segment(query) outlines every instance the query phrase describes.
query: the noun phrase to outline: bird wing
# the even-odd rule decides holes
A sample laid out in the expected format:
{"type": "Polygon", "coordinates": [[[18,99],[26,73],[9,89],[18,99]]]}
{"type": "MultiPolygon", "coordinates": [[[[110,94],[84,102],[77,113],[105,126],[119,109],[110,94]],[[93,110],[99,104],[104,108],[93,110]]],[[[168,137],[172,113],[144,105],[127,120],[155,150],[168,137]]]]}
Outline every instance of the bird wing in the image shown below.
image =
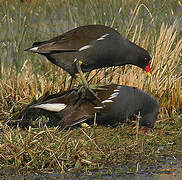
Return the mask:
{"type": "Polygon", "coordinates": [[[41,42],[37,42],[33,44],[33,47],[38,47],[40,54],[42,50],[42,53],[49,53],[53,51],[68,52],[74,52],[79,51],[79,49],[90,44],[94,44],[94,42],[98,42],[97,43],[109,33],[115,33],[119,34],[118,32],[113,29],[112,28],[100,25],[90,25],[86,26],[82,26],[69,31],[59,36],[53,38],[47,41],[41,42]]]}
{"type": "Polygon", "coordinates": [[[49,99],[42,102],[35,104],[32,105],[28,108],[38,108],[43,109],[49,111],[58,112],[64,109],[68,106],[72,106],[76,103],[79,98],[78,92],[75,90],[70,90],[72,91],[67,91],[63,93],[59,93],[52,95],[50,95],[46,98],[49,99]]]}

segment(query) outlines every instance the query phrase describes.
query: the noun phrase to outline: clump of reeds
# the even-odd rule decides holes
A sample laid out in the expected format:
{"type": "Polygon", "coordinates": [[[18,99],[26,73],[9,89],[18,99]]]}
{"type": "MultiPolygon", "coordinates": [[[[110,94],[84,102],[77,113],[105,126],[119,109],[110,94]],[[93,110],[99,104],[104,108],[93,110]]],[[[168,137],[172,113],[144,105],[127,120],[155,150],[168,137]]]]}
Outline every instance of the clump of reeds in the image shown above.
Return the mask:
{"type": "MultiPolygon", "coordinates": [[[[126,66],[125,68],[115,68],[115,71],[111,68],[104,70],[100,70],[96,77],[90,83],[98,83],[101,79],[101,82],[108,83],[110,82],[115,83],[138,87],[138,88],[143,89],[156,96],[160,102],[162,107],[166,108],[170,112],[174,110],[178,110],[180,105],[180,98],[182,93],[181,86],[181,61],[182,39],[177,39],[176,24],[169,26],[162,24],[160,30],[159,36],[152,38],[150,33],[146,33],[145,39],[140,42],[141,32],[137,35],[138,40],[138,44],[147,49],[149,45],[151,46],[152,62],[152,77],[149,78],[142,70],[134,66],[130,67],[126,66]]],[[[51,64],[45,60],[41,61],[39,66],[43,73],[41,74],[35,74],[33,71],[33,63],[31,60],[27,59],[19,72],[11,67],[4,69],[2,64],[2,71],[3,76],[0,82],[1,90],[1,109],[2,107],[1,115],[8,115],[29,104],[33,99],[37,99],[48,91],[51,93],[66,89],[69,85],[70,77],[67,73],[51,64]]],[[[90,73],[91,78],[97,70],[90,73]]]]}
{"type": "MultiPolygon", "coordinates": [[[[182,109],[182,83],[181,79],[182,59],[181,55],[182,49],[182,39],[176,28],[176,23],[169,25],[166,23],[158,23],[151,11],[153,4],[146,4],[142,1],[117,1],[89,1],[86,3],[79,0],[73,1],[41,1],[24,1],[23,4],[18,1],[6,1],[0,7],[1,11],[0,16],[4,25],[0,32],[0,38],[2,42],[0,52],[2,57],[0,60],[1,65],[0,74],[0,119],[2,123],[0,126],[2,135],[0,139],[0,174],[7,174],[5,167],[12,169],[16,172],[24,173],[27,171],[51,171],[52,168],[63,172],[71,168],[81,169],[86,172],[90,168],[99,168],[124,162],[135,163],[141,160],[145,162],[151,162],[153,157],[157,156],[155,153],[158,142],[167,145],[168,142],[180,141],[181,117],[177,112],[182,109]],[[155,136],[145,136],[137,131],[137,143],[136,140],[136,131],[131,127],[120,126],[115,128],[104,127],[86,128],[81,128],[65,131],[58,130],[56,127],[50,128],[40,125],[38,129],[29,127],[27,131],[19,128],[12,129],[4,124],[6,120],[43,95],[47,92],[54,93],[68,88],[70,81],[70,76],[60,68],[56,67],[41,56],[37,55],[33,55],[23,52],[33,41],[46,40],[60,33],[76,26],[93,23],[111,25],[128,38],[149,51],[152,57],[152,77],[149,78],[141,69],[133,66],[128,66],[117,68],[109,68],[100,70],[90,83],[115,83],[138,87],[145,90],[150,93],[158,99],[161,105],[160,119],[163,123],[157,124],[155,131],[155,136]],[[60,8],[62,16],[58,21],[53,19],[55,12],[60,13],[60,8]],[[49,23],[47,24],[43,21],[46,16],[49,23]],[[130,5],[135,5],[137,7],[129,9],[130,5]],[[143,17],[139,11],[145,11],[143,17]],[[166,134],[173,134],[173,136],[166,136],[166,134]],[[138,144],[142,143],[142,148],[138,144]]],[[[181,147],[176,143],[175,148],[166,147],[163,154],[181,152],[181,147]]],[[[95,70],[90,73],[89,80],[99,70],[95,70]]],[[[164,2],[162,8],[166,10],[163,6],[169,7],[164,2]]],[[[77,86],[77,82],[74,82],[73,86],[77,86]]]]}

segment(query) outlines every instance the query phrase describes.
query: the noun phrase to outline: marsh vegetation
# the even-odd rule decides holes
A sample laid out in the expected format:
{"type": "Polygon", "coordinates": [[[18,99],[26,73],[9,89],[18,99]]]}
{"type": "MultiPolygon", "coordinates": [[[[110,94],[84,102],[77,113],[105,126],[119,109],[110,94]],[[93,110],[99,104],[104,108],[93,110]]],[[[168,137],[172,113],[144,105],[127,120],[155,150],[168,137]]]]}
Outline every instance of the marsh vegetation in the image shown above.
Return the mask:
{"type": "MultiPolygon", "coordinates": [[[[146,164],[155,163],[155,159],[159,156],[166,155],[173,156],[177,154],[181,154],[182,102],[182,29],[182,6],[181,1],[160,1],[108,0],[90,0],[86,1],[74,0],[38,0],[28,0],[24,1],[2,0],[0,3],[0,65],[0,118],[1,122],[0,151],[0,175],[20,173],[21,174],[43,171],[50,172],[53,170],[60,172],[66,172],[70,169],[88,172],[92,169],[104,168],[114,165],[119,165],[132,162],[136,163],[140,162],[146,164]],[[135,127],[127,124],[118,125],[116,128],[99,126],[87,128],[78,128],[67,130],[60,130],[56,127],[47,126],[41,122],[48,121],[43,115],[32,120],[32,126],[22,128],[5,126],[5,123],[16,114],[23,110],[28,105],[48,92],[53,93],[68,89],[70,77],[65,71],[53,65],[41,56],[25,52],[23,51],[35,41],[40,41],[49,39],[68,30],[78,26],[88,24],[104,24],[112,27],[118,30],[121,34],[149,51],[152,57],[152,77],[149,78],[141,69],[133,66],[128,66],[115,68],[101,69],[95,77],[89,83],[109,83],[109,82],[137,87],[146,91],[157,98],[161,106],[158,120],[152,133],[146,134],[137,132],[135,127]],[[160,144],[166,147],[158,153],[157,150],[160,144]],[[168,144],[173,142],[173,146],[168,144]]],[[[89,79],[99,70],[95,70],[90,73],[89,79]]],[[[76,80],[72,86],[77,86],[76,80]]],[[[130,171],[136,171],[136,168],[130,171]]]]}

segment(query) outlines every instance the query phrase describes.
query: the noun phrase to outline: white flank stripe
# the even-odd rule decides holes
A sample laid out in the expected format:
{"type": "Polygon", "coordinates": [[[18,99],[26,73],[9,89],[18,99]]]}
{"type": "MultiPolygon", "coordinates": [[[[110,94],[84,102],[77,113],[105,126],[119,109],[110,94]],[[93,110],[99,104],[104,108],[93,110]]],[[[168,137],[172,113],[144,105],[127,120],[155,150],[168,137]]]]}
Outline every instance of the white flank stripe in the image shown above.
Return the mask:
{"type": "Polygon", "coordinates": [[[120,93],[116,92],[112,94],[110,95],[112,96],[118,96],[119,94],[120,93]]]}
{"type": "Polygon", "coordinates": [[[104,38],[102,37],[100,38],[98,38],[97,41],[104,40],[104,38]]]}
{"type": "Polygon", "coordinates": [[[104,40],[105,37],[109,35],[107,32],[106,34],[105,34],[99,38],[98,37],[97,41],[104,40]]]}
{"type": "Polygon", "coordinates": [[[111,96],[107,99],[109,100],[117,97],[117,95],[113,96],[111,96]]]}
{"type": "Polygon", "coordinates": [[[110,103],[114,101],[108,99],[103,101],[101,102],[103,103],[110,103]]]}
{"type": "Polygon", "coordinates": [[[34,47],[29,50],[31,51],[37,51],[38,49],[38,47],[34,47]]]}
{"type": "Polygon", "coordinates": [[[114,92],[119,92],[119,90],[117,89],[115,89],[114,92]]]}
{"type": "Polygon", "coordinates": [[[103,107],[94,107],[94,109],[103,109],[103,107]]]}
{"type": "Polygon", "coordinates": [[[78,50],[80,51],[93,47],[91,45],[87,45],[82,47],[78,50]]]}
{"type": "Polygon", "coordinates": [[[121,87],[122,86],[117,86],[117,89],[120,89],[121,87]]]}
{"type": "Polygon", "coordinates": [[[119,94],[120,93],[116,92],[112,94],[111,95],[108,99],[112,99],[117,97],[119,94]]]}
{"type": "Polygon", "coordinates": [[[33,106],[33,108],[38,108],[50,111],[57,112],[58,112],[64,109],[66,106],[64,103],[55,103],[53,104],[42,104],[33,106]]]}
{"type": "Polygon", "coordinates": [[[107,32],[106,34],[105,34],[102,36],[100,37],[104,37],[103,38],[109,35],[107,32]]]}

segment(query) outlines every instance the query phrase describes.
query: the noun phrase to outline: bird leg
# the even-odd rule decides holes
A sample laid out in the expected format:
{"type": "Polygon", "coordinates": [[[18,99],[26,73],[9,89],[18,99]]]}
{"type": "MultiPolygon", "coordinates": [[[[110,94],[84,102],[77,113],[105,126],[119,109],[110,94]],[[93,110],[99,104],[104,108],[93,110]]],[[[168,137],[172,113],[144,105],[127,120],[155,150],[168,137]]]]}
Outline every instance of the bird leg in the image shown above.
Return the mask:
{"type": "Polygon", "coordinates": [[[89,85],[86,79],[85,80],[85,76],[82,70],[81,71],[81,67],[82,61],[80,60],[76,60],[78,59],[75,60],[77,69],[79,74],[80,74],[81,80],[83,85],[87,88],[89,87],[89,85]]]}
{"type": "MultiPolygon", "coordinates": [[[[85,75],[81,69],[81,67],[82,61],[77,59],[75,59],[76,66],[79,74],[80,74],[81,81],[78,79],[76,79],[79,83],[84,85],[84,87],[88,88],[89,86],[90,89],[105,90],[105,88],[101,87],[106,85],[89,84],[86,79],[85,76],[85,75]]],[[[87,79],[89,75],[89,74],[90,73],[86,74],[87,79]]],[[[94,78],[92,77],[90,80],[91,80],[94,78]]]]}
{"type": "Polygon", "coordinates": [[[79,74],[80,74],[81,80],[84,87],[89,90],[89,91],[101,104],[102,101],[95,93],[92,89],[98,89],[93,87],[95,87],[95,85],[93,85],[93,86],[88,84],[87,79],[86,81],[85,76],[82,70],[81,71],[81,67],[82,61],[77,59],[75,60],[77,69],[79,74]]]}

